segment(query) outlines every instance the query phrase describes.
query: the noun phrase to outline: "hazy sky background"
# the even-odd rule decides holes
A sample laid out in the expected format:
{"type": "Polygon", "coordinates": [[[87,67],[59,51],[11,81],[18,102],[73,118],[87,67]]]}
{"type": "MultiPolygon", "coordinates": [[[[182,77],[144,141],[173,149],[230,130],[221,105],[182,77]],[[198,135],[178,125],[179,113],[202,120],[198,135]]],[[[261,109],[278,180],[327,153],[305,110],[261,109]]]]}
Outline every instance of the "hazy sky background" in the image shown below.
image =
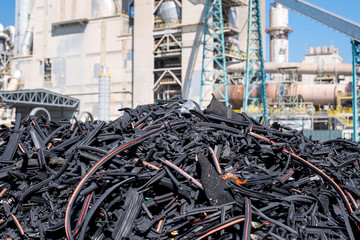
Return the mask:
{"type": "MultiPolygon", "coordinates": [[[[298,62],[302,60],[307,49],[311,46],[326,46],[333,45],[339,49],[339,53],[347,63],[351,63],[351,49],[350,38],[324,26],[290,10],[289,13],[289,24],[293,31],[289,36],[289,62],[298,62]]],[[[311,3],[349,19],[354,21],[360,23],[360,15],[359,11],[360,7],[360,0],[307,0],[311,3]]],[[[15,19],[15,0],[2,0],[0,8],[0,23],[4,25],[5,27],[9,25],[14,25],[15,19]]],[[[271,0],[266,0],[266,5],[267,9],[266,14],[267,27],[268,27],[269,15],[269,11],[271,0]]],[[[269,51],[269,46],[267,43],[267,51],[269,51]]],[[[266,35],[267,41],[269,41],[269,37],[266,35]]],[[[267,52],[267,60],[269,55],[267,52]]]]}

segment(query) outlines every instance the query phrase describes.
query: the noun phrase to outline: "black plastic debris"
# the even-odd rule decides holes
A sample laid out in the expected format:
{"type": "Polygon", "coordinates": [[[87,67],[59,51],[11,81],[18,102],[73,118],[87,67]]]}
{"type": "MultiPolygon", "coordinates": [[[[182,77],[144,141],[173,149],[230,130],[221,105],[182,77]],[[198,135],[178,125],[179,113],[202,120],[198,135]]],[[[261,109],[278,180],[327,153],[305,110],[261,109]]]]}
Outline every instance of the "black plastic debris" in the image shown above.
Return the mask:
{"type": "Polygon", "coordinates": [[[267,127],[244,114],[235,113],[214,99],[205,111],[201,111],[196,103],[179,98],[131,108],[121,109],[122,117],[110,123],[100,121],[90,122],[69,121],[49,122],[43,117],[29,116],[23,119],[18,115],[12,129],[2,125],[0,132],[0,239],[215,239],[360,239],[359,212],[360,196],[360,148],[358,143],[340,139],[325,142],[321,144],[314,143],[300,132],[278,124],[267,127]]]}

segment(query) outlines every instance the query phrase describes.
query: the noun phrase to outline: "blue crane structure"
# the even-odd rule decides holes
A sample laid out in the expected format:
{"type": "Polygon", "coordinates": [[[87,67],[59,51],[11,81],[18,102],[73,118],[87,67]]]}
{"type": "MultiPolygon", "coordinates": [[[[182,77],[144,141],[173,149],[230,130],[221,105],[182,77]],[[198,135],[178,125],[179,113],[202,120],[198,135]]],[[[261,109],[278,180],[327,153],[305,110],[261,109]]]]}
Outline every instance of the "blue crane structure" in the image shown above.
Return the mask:
{"type": "Polygon", "coordinates": [[[333,29],[350,37],[351,37],[352,51],[353,77],[352,83],[353,91],[352,103],[353,113],[353,140],[356,141],[358,140],[358,98],[359,94],[358,90],[358,86],[360,75],[358,70],[360,66],[360,24],[350,20],[344,18],[338,15],[316,6],[307,2],[303,0],[274,0],[277,2],[285,6],[290,9],[299,13],[309,18],[333,29]]]}
{"type": "Polygon", "coordinates": [[[201,75],[200,98],[200,106],[201,108],[204,101],[204,95],[210,94],[206,91],[213,91],[213,89],[217,91],[221,97],[218,101],[224,102],[227,107],[229,105],[228,96],[227,80],[226,63],[225,50],[224,27],[223,19],[222,0],[206,0],[205,13],[204,34],[203,47],[202,70],[201,75]],[[219,86],[223,86],[224,90],[224,94],[219,88],[219,86]]]}
{"type": "Polygon", "coordinates": [[[205,101],[209,101],[209,95],[215,90],[221,98],[217,99],[222,102],[227,106],[229,105],[228,88],[227,89],[228,78],[226,70],[226,53],[225,48],[224,25],[224,16],[223,12],[225,8],[237,6],[246,6],[246,0],[206,0],[204,12],[205,21],[204,21],[202,66],[200,90],[200,106],[202,106],[205,101]]]}
{"type": "Polygon", "coordinates": [[[259,4],[259,0],[249,0],[248,11],[248,33],[247,44],[246,67],[244,85],[243,110],[244,112],[248,112],[255,104],[260,108],[263,116],[266,123],[268,122],[267,112],[266,91],[266,79],[264,67],[264,56],[262,42],[260,11],[259,4]],[[260,98],[251,98],[250,96],[254,89],[258,89],[260,85],[262,94],[260,98]]]}
{"type": "Polygon", "coordinates": [[[359,69],[360,63],[360,42],[354,39],[351,40],[352,48],[352,69],[353,79],[352,84],[353,90],[352,88],[353,94],[352,104],[353,112],[353,139],[354,141],[358,141],[358,100],[359,94],[358,87],[360,76],[358,69],[359,69]]]}

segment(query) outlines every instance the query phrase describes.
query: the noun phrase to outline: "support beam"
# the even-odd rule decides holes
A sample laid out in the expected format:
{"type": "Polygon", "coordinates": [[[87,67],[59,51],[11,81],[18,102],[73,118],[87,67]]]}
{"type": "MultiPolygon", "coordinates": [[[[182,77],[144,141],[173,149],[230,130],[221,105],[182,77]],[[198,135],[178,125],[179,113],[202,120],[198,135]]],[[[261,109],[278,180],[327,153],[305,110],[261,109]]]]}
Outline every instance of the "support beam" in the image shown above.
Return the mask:
{"type": "Polygon", "coordinates": [[[8,91],[9,92],[3,91],[0,92],[0,99],[5,103],[10,104],[15,106],[20,105],[43,106],[55,107],[72,108],[78,108],[80,101],[77,99],[43,89],[34,89],[30,90],[26,90],[8,91]]]}
{"type": "Polygon", "coordinates": [[[277,2],[307,17],[311,18],[311,19],[329,27],[359,41],[360,41],[360,24],[342,17],[338,15],[316,6],[307,2],[303,0],[274,0],[277,2]]]}

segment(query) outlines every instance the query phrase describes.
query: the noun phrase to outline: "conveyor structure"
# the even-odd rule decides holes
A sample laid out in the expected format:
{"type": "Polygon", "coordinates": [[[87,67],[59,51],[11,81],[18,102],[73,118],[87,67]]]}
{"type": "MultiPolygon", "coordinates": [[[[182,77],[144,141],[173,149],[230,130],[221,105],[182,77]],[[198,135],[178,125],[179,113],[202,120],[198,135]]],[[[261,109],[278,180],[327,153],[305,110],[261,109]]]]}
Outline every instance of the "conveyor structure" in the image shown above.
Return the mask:
{"type": "Polygon", "coordinates": [[[67,96],[46,90],[42,89],[32,89],[30,90],[4,91],[0,92],[0,96],[1,102],[11,107],[15,107],[17,113],[20,113],[24,116],[30,113],[31,109],[38,108],[47,109],[43,111],[48,111],[52,118],[53,119],[61,120],[63,118],[71,118],[78,110],[80,103],[78,99],[67,96]]]}

